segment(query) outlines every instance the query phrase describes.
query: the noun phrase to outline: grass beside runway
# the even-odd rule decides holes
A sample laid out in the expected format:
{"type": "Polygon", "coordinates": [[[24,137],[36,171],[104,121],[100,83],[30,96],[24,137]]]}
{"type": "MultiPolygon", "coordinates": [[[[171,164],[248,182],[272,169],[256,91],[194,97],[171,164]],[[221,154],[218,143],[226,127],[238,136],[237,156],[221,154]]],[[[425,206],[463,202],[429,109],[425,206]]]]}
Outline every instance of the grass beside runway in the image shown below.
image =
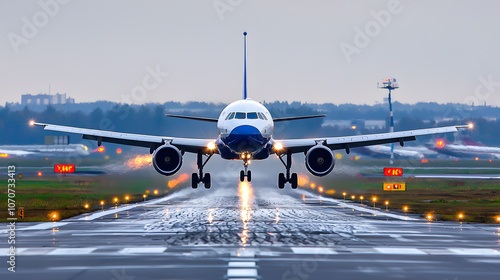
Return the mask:
{"type": "MultiPolygon", "coordinates": [[[[183,184],[179,184],[174,188],[170,188],[165,177],[159,176],[124,176],[107,175],[103,176],[84,176],[58,177],[34,178],[16,179],[16,208],[24,207],[25,213],[25,218],[17,221],[37,222],[58,220],[101,209],[101,201],[105,202],[104,209],[115,205],[114,198],[118,198],[118,204],[131,203],[144,200],[143,195],[149,190],[148,199],[161,196],[172,192],[183,184]],[[158,194],[154,194],[154,189],[158,190],[158,194]],[[55,213],[57,218],[52,218],[55,213]],[[128,196],[129,200],[124,199],[128,196]],[[89,207],[85,208],[86,203],[89,207]]],[[[8,217],[7,208],[7,194],[6,189],[1,191],[0,209],[6,209],[0,212],[0,222],[6,222],[8,217]]]]}
{"type": "Polygon", "coordinates": [[[492,160],[490,163],[489,159],[480,159],[476,160],[472,159],[466,160],[441,159],[427,159],[427,161],[423,161],[419,159],[396,159],[392,166],[388,163],[388,159],[364,159],[354,160],[355,157],[352,156],[353,160],[348,160],[350,159],[345,157],[341,160],[346,164],[348,164],[354,167],[364,168],[368,168],[372,167],[376,168],[383,167],[399,167],[426,168],[431,168],[435,167],[440,168],[449,168],[451,169],[459,167],[460,168],[500,168],[500,160],[492,160]]]}
{"type": "MultiPolygon", "coordinates": [[[[451,174],[474,175],[500,175],[500,168],[490,169],[485,168],[465,169],[453,169],[451,168],[433,169],[411,168],[413,169],[406,168],[404,174],[409,176],[423,174],[431,174],[435,175],[444,174],[451,174]]],[[[372,169],[362,170],[362,173],[369,174],[374,174],[374,175],[378,174],[382,176],[384,174],[380,170],[380,168],[376,169],[372,169]]]]}
{"type": "MultiPolygon", "coordinates": [[[[389,201],[388,208],[403,212],[403,207],[408,205],[409,213],[425,215],[431,214],[433,220],[446,220],[488,223],[498,223],[496,218],[500,216],[500,182],[496,180],[472,180],[440,179],[424,179],[410,178],[406,180],[406,191],[383,191],[383,182],[392,181],[388,178],[329,178],[318,182],[324,189],[323,195],[343,199],[343,192],[347,192],[346,199],[351,201],[351,196],[356,195],[355,202],[360,203],[359,196],[364,196],[364,204],[373,206],[373,197],[378,198],[374,205],[385,210],[385,201],[389,201]],[[465,216],[461,219],[457,216],[461,213],[465,216]]],[[[393,181],[403,181],[400,179],[393,179],[393,181]]],[[[317,191],[317,186],[313,191],[317,191]]]]}

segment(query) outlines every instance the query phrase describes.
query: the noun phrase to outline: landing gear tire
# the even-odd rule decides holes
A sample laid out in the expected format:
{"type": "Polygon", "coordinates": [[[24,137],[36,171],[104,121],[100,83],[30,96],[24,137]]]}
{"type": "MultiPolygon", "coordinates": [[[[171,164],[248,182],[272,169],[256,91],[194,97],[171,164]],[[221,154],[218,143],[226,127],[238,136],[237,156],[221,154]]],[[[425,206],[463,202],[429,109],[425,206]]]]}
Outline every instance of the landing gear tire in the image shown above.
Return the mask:
{"type": "Polygon", "coordinates": [[[243,170],[241,170],[240,173],[240,182],[243,182],[245,178],[245,175],[243,170]]]}
{"type": "Polygon", "coordinates": [[[296,189],[298,186],[298,178],[297,173],[292,173],[290,182],[291,184],[292,189],[296,189]]]}
{"type": "Polygon", "coordinates": [[[203,180],[204,185],[206,189],[210,189],[211,185],[211,177],[210,173],[205,173],[203,180]]]}
{"type": "Polygon", "coordinates": [[[251,177],[252,179],[251,175],[251,171],[248,171],[247,174],[247,182],[251,182],[251,177]]]}
{"type": "Polygon", "coordinates": [[[285,186],[286,181],[284,173],[279,173],[278,180],[278,187],[281,189],[283,189],[285,186]]]}
{"type": "Polygon", "coordinates": [[[195,189],[198,187],[199,179],[198,174],[196,173],[192,173],[192,188],[195,189]]]}

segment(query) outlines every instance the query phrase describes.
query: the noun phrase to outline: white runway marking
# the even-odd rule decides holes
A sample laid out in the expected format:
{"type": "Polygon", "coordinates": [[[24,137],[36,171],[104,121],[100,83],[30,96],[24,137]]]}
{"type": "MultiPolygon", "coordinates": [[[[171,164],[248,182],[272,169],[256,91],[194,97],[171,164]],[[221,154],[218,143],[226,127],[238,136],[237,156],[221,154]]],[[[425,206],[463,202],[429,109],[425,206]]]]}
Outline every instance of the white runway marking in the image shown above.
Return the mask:
{"type": "Polygon", "coordinates": [[[256,261],[248,261],[251,260],[255,260],[255,250],[251,249],[241,248],[234,252],[230,254],[236,258],[231,258],[228,263],[228,267],[227,271],[226,276],[228,280],[232,279],[245,280],[254,280],[258,278],[258,273],[257,268],[256,261]]]}
{"type": "Polygon", "coordinates": [[[136,247],[134,248],[125,248],[119,251],[118,253],[121,254],[157,254],[162,253],[168,248],[164,247],[136,247]]]}
{"type": "Polygon", "coordinates": [[[97,249],[98,248],[58,248],[46,254],[47,255],[84,255],[89,254],[93,251],[97,249]]]}
{"type": "MultiPolygon", "coordinates": [[[[108,210],[104,211],[96,212],[87,216],[77,219],[79,220],[90,221],[108,215],[113,214],[135,208],[135,207],[152,205],[166,201],[184,195],[189,189],[185,189],[180,191],[164,197],[162,198],[156,199],[146,202],[142,202],[127,206],[118,207],[117,209],[108,210]]],[[[46,222],[24,228],[19,228],[16,230],[44,230],[46,229],[60,227],[68,224],[68,222],[46,222]]]]}
{"type": "Polygon", "coordinates": [[[401,220],[410,220],[415,221],[419,219],[417,219],[390,213],[380,211],[363,207],[351,204],[352,203],[346,203],[339,201],[341,200],[334,199],[327,197],[321,197],[306,191],[302,190],[298,190],[298,192],[307,195],[305,196],[310,196],[314,197],[323,201],[328,201],[333,202],[339,205],[340,206],[353,209],[358,211],[363,212],[369,213],[378,216],[384,216],[393,218],[401,220]]]}
{"type": "Polygon", "coordinates": [[[228,263],[228,267],[235,268],[248,268],[248,267],[252,268],[256,267],[256,262],[247,262],[231,261],[228,263]]]}
{"type": "Polygon", "coordinates": [[[500,264],[500,259],[466,259],[470,262],[479,263],[489,263],[500,264]]]}
{"type": "Polygon", "coordinates": [[[68,224],[68,222],[45,222],[47,223],[42,223],[24,228],[19,228],[16,230],[43,230],[51,228],[56,228],[68,224]]]}
{"type": "Polygon", "coordinates": [[[228,268],[227,275],[229,277],[252,277],[256,278],[258,276],[257,269],[246,269],[248,268],[240,269],[234,269],[230,268],[229,270],[228,268]]]}
{"type": "Polygon", "coordinates": [[[330,255],[334,254],[338,254],[337,252],[329,248],[311,247],[291,247],[292,251],[296,254],[318,254],[323,255],[330,254],[330,255]]]}
{"type": "Polygon", "coordinates": [[[466,248],[451,248],[450,251],[457,255],[471,255],[490,256],[500,256],[500,252],[498,250],[490,249],[484,249],[470,248],[472,249],[466,248]]]}
{"type": "Polygon", "coordinates": [[[178,192],[166,196],[162,198],[156,199],[146,202],[142,202],[131,205],[110,210],[103,211],[92,214],[79,219],[80,220],[86,220],[84,221],[94,220],[101,217],[112,214],[131,209],[140,206],[145,206],[157,204],[184,195],[188,190],[189,189],[185,189],[178,192]]]}
{"type": "Polygon", "coordinates": [[[380,253],[385,254],[391,254],[410,255],[425,255],[428,254],[421,250],[414,248],[410,248],[392,247],[375,247],[374,249],[380,253]]]}

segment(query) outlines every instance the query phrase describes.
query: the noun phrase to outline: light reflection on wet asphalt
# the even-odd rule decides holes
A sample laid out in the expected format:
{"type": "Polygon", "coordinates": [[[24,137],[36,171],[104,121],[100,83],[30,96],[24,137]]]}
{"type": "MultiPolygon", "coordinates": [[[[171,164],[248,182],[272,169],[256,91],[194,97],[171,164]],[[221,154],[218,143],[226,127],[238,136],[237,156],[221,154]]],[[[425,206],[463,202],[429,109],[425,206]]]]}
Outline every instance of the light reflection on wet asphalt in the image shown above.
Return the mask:
{"type": "Polygon", "coordinates": [[[270,279],[332,279],[332,272],[341,279],[354,279],[372,276],[388,278],[465,279],[480,275],[479,279],[498,279],[500,259],[500,229],[494,225],[481,225],[429,222],[416,216],[406,218],[403,214],[374,210],[369,206],[345,204],[340,200],[319,197],[301,190],[280,190],[270,185],[253,183],[240,183],[233,188],[183,189],[168,197],[139,204],[134,207],[122,206],[110,213],[104,212],[88,214],[56,223],[53,229],[50,224],[25,224],[18,230],[20,255],[24,263],[16,276],[48,276],[44,279],[113,279],[113,273],[122,269],[137,279],[160,278],[166,271],[174,279],[225,279],[229,278],[270,279]]]}

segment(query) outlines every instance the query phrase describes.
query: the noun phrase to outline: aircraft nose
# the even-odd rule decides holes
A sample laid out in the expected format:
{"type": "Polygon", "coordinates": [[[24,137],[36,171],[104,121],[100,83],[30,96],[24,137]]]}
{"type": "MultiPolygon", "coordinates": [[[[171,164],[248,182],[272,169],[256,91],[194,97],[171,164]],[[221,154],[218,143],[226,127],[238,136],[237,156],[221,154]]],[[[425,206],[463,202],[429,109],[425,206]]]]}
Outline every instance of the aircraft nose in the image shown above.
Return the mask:
{"type": "Polygon", "coordinates": [[[237,127],[236,127],[232,130],[230,134],[232,135],[239,136],[257,135],[261,135],[260,131],[255,127],[250,125],[242,125],[237,127]]]}
{"type": "Polygon", "coordinates": [[[249,125],[242,125],[233,129],[230,134],[227,138],[227,145],[233,150],[238,152],[242,152],[244,151],[248,152],[252,152],[260,150],[267,142],[264,138],[260,132],[256,127],[249,125]]]}

